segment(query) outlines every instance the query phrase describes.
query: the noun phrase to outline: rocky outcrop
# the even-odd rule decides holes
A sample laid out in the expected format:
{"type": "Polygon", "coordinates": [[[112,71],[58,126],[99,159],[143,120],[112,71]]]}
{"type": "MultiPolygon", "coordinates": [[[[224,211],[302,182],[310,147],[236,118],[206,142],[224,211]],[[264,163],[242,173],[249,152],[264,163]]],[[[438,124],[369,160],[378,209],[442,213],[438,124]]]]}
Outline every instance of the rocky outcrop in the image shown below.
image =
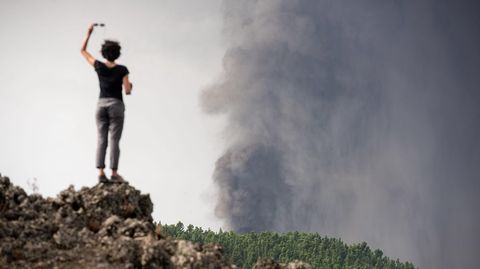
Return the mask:
{"type": "MultiPolygon", "coordinates": [[[[8,178],[0,176],[0,268],[32,268],[37,269],[50,268],[67,269],[86,268],[98,269],[149,268],[217,268],[228,269],[237,267],[229,262],[223,255],[222,247],[214,244],[199,244],[183,240],[176,240],[164,235],[159,225],[155,225],[151,216],[153,205],[148,194],[142,194],[128,183],[116,184],[108,184],[100,183],[90,188],[84,187],[77,191],[72,186],[58,194],[56,198],[44,198],[37,194],[27,195],[23,189],[12,184],[8,178]]],[[[272,267],[275,261],[260,261],[254,268],[288,268],[307,269],[312,267],[272,267]]]]}
{"type": "Polygon", "coordinates": [[[62,192],[55,198],[43,198],[38,194],[27,195],[23,189],[13,185],[7,177],[0,177],[0,268],[74,268],[181,268],[237,268],[224,259],[221,246],[209,244],[203,245],[180,240],[174,240],[163,235],[159,227],[153,224],[151,215],[153,206],[149,196],[141,193],[128,184],[99,184],[89,188],[85,187],[77,191],[71,186],[62,192]]]}

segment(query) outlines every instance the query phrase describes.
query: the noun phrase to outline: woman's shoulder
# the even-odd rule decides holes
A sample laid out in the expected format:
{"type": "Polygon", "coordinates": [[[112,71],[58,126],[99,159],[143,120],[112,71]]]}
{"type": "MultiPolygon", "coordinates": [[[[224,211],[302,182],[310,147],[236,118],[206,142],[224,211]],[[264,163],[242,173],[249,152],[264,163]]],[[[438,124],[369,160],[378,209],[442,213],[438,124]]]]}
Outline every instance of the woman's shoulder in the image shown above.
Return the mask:
{"type": "Polygon", "coordinates": [[[117,68],[121,70],[123,72],[127,74],[129,73],[129,72],[128,68],[124,65],[120,64],[117,64],[117,68]]]}
{"type": "Polygon", "coordinates": [[[105,63],[102,62],[96,59],[95,58],[94,65],[95,68],[104,67],[106,66],[105,63]]]}
{"type": "Polygon", "coordinates": [[[94,64],[95,69],[98,70],[117,70],[122,72],[123,73],[129,73],[128,68],[124,65],[116,63],[114,66],[110,66],[110,67],[105,63],[99,60],[95,59],[94,64]]]}

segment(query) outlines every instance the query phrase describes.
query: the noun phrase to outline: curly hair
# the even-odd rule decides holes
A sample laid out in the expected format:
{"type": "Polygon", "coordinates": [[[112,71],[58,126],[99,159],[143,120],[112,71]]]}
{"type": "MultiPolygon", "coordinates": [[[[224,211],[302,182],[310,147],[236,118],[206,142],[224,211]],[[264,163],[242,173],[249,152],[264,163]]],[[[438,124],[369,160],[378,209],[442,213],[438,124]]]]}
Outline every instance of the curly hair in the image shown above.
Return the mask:
{"type": "Polygon", "coordinates": [[[110,40],[105,40],[104,44],[102,45],[101,52],[102,56],[109,61],[114,61],[120,56],[120,52],[121,48],[118,42],[110,40]]]}

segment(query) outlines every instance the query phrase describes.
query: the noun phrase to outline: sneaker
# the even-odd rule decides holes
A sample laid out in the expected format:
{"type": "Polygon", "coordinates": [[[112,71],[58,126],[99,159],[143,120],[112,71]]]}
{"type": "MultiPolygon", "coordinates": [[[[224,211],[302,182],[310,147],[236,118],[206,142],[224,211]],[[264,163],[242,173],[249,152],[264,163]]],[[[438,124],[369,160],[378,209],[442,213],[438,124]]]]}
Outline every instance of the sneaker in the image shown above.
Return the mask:
{"type": "Polygon", "coordinates": [[[112,174],[110,181],[110,182],[115,183],[123,183],[127,182],[123,179],[123,177],[119,175],[113,176],[112,174]]]}
{"type": "Polygon", "coordinates": [[[108,178],[104,175],[99,175],[98,178],[99,183],[108,183],[108,178]]]}

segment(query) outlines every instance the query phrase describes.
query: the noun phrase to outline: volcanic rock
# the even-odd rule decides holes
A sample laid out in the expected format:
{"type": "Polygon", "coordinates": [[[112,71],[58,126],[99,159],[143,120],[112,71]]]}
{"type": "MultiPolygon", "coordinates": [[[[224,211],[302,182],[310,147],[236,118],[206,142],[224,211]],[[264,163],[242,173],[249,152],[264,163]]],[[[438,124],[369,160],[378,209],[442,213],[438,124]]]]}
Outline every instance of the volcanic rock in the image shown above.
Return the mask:
{"type": "Polygon", "coordinates": [[[174,240],[164,235],[160,227],[154,224],[151,216],[153,205],[148,194],[142,194],[128,183],[118,184],[98,184],[90,188],[84,187],[77,191],[71,186],[62,192],[55,198],[44,198],[37,194],[27,195],[23,189],[12,184],[8,178],[0,176],[0,268],[33,268],[37,269],[48,268],[68,269],[83,268],[103,269],[144,268],[237,268],[224,258],[221,246],[209,244],[202,245],[180,240],[174,240]]]}
{"type": "MultiPolygon", "coordinates": [[[[119,184],[100,183],[92,187],[84,187],[77,191],[72,185],[58,194],[56,198],[44,198],[37,194],[28,195],[23,189],[12,184],[8,177],[0,177],[0,269],[15,268],[52,269],[75,269],[79,268],[104,269],[131,269],[143,268],[154,269],[158,268],[221,269],[238,268],[224,257],[222,246],[214,244],[200,244],[182,240],[175,240],[163,233],[160,225],[155,225],[151,216],[153,205],[148,194],[143,194],[126,182],[119,184]]],[[[312,267],[291,266],[287,267],[275,267],[273,259],[258,262],[255,268],[308,269],[312,267]]]]}

